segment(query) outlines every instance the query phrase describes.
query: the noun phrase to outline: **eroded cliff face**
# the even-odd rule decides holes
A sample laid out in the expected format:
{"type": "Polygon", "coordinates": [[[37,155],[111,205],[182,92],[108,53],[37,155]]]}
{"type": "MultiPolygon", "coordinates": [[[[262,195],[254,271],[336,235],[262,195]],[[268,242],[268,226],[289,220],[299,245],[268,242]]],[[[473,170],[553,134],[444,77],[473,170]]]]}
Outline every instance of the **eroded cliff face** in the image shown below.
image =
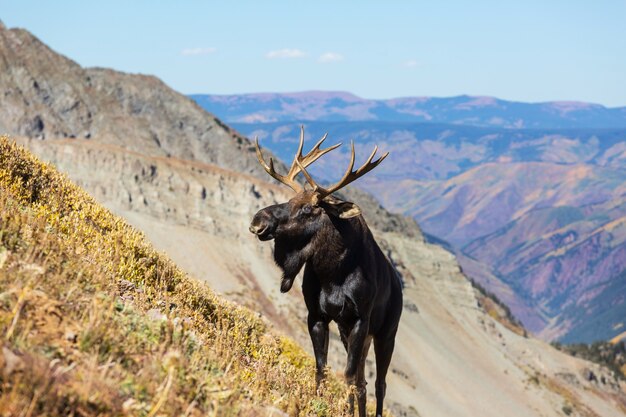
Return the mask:
{"type": "MultiPolygon", "coordinates": [[[[388,404],[396,415],[447,416],[562,415],[563,406],[570,405],[582,416],[623,415],[624,388],[598,366],[562,354],[543,342],[511,332],[479,308],[473,288],[462,274],[453,255],[439,247],[425,243],[417,228],[389,227],[398,220],[386,219],[366,202],[364,206],[365,216],[382,248],[396,263],[405,281],[405,306],[388,381],[388,404]],[[590,382],[590,372],[597,377],[590,382]]],[[[258,241],[247,229],[252,216],[259,208],[289,199],[291,191],[249,175],[202,163],[144,155],[113,146],[74,140],[23,140],[23,143],[40,156],[56,165],[115,212],[125,217],[185,269],[231,299],[247,305],[263,316],[279,330],[293,337],[307,349],[312,350],[306,328],[306,311],[298,284],[287,295],[279,292],[281,271],[273,264],[270,243],[258,241]]],[[[345,363],[345,352],[334,330],[329,355],[332,370],[341,372],[345,363]]],[[[371,389],[375,373],[372,351],[368,361],[368,373],[371,389]]]]}

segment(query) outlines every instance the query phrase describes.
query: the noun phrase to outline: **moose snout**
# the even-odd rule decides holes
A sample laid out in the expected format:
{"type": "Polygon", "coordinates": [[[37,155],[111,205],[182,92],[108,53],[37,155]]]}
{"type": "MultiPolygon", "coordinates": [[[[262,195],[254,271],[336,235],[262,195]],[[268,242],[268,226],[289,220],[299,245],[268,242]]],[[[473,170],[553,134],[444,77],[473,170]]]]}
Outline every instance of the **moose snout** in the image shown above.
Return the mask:
{"type": "Polygon", "coordinates": [[[272,233],[275,228],[275,221],[271,215],[264,210],[260,210],[254,217],[249,227],[249,231],[257,236],[261,240],[263,241],[271,239],[274,237],[272,233]]]}

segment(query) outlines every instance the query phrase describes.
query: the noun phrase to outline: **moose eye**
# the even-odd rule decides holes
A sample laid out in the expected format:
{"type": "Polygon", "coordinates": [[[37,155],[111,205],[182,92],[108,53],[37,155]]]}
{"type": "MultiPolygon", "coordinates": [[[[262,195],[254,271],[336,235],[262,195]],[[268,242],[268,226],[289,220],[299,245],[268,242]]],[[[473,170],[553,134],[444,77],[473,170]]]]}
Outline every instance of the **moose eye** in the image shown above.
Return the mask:
{"type": "Polygon", "coordinates": [[[312,210],[312,209],[311,205],[307,204],[303,206],[301,210],[302,210],[302,213],[306,214],[310,214],[312,210]]]}

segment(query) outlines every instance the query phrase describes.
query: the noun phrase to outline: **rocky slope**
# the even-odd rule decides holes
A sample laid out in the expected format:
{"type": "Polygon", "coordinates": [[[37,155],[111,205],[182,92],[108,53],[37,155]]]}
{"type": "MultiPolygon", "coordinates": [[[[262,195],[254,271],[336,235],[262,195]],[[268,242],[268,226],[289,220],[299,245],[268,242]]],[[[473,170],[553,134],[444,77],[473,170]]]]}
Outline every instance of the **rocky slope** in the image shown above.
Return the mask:
{"type": "Polygon", "coordinates": [[[120,146],[154,156],[176,155],[188,159],[228,166],[247,172],[262,173],[252,158],[238,158],[242,152],[252,152],[249,142],[214,117],[202,110],[195,102],[172,90],[154,76],[128,74],[100,68],[82,68],[71,60],[53,51],[25,30],[5,28],[0,22],[0,92],[2,99],[0,110],[0,132],[16,134],[34,138],[70,138],[95,141],[120,146]]]}
{"type": "MultiPolygon", "coordinates": [[[[388,384],[388,403],[396,415],[417,416],[523,416],[534,415],[559,416],[566,412],[584,416],[626,415],[624,387],[599,366],[568,356],[533,338],[526,338],[508,330],[479,307],[474,290],[460,271],[453,255],[439,247],[426,243],[415,224],[388,213],[358,195],[355,200],[364,207],[365,215],[382,247],[397,265],[405,280],[405,308],[388,384]]],[[[311,347],[305,328],[305,309],[298,288],[285,295],[279,293],[279,272],[272,262],[270,246],[257,241],[247,230],[249,220],[257,208],[289,198],[284,188],[268,183],[264,174],[259,176],[254,155],[247,150],[248,142],[242,139],[243,152],[239,153],[232,169],[206,162],[211,156],[196,156],[189,160],[183,143],[180,153],[160,154],[149,149],[144,153],[130,128],[141,130],[142,122],[132,126],[134,118],[127,114],[124,136],[101,140],[93,134],[90,139],[54,138],[21,138],[20,142],[37,154],[59,167],[101,201],[144,231],[157,247],[165,251],[184,268],[230,298],[252,307],[282,331],[293,336],[307,349],[311,347]]],[[[341,369],[346,356],[334,332],[330,355],[334,371],[341,369]]],[[[104,107],[97,110],[98,117],[112,125],[110,132],[116,132],[116,118],[104,107]]],[[[237,148],[237,140],[225,130],[221,135],[225,146],[237,148]]],[[[134,76],[118,75],[134,82],[134,76]]],[[[156,112],[153,117],[167,119],[156,112]]],[[[170,129],[178,128],[175,119],[170,129]]],[[[206,121],[215,120],[206,113],[206,121]]]]}

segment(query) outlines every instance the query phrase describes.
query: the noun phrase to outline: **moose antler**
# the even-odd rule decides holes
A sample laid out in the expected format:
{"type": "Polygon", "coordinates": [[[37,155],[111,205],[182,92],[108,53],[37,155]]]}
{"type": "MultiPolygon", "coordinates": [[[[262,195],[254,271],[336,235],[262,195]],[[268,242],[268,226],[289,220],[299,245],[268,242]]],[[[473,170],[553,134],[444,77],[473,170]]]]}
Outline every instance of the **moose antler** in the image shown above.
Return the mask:
{"type": "Polygon", "coordinates": [[[304,188],[294,179],[302,170],[310,165],[322,156],[340,146],[341,144],[337,144],[324,149],[319,148],[327,137],[326,133],[309,152],[303,156],[302,152],[304,141],[304,126],[301,126],[301,130],[299,146],[288,173],[284,176],[277,173],[274,168],[273,160],[270,156],[269,165],[265,162],[259,146],[258,137],[255,140],[256,152],[258,160],[268,174],[280,182],[290,187],[297,193],[303,192],[304,188]]]}
{"type": "Polygon", "coordinates": [[[389,152],[387,152],[375,161],[373,163],[372,161],[378,149],[377,145],[365,163],[355,171],[353,171],[355,160],[355,151],[354,144],[352,141],[351,146],[351,157],[350,164],[344,175],[339,182],[329,188],[325,188],[316,183],[308,173],[305,165],[296,160],[300,169],[308,182],[321,199],[337,191],[364,175],[373,169],[379,164],[388,156],[389,152]]]}

